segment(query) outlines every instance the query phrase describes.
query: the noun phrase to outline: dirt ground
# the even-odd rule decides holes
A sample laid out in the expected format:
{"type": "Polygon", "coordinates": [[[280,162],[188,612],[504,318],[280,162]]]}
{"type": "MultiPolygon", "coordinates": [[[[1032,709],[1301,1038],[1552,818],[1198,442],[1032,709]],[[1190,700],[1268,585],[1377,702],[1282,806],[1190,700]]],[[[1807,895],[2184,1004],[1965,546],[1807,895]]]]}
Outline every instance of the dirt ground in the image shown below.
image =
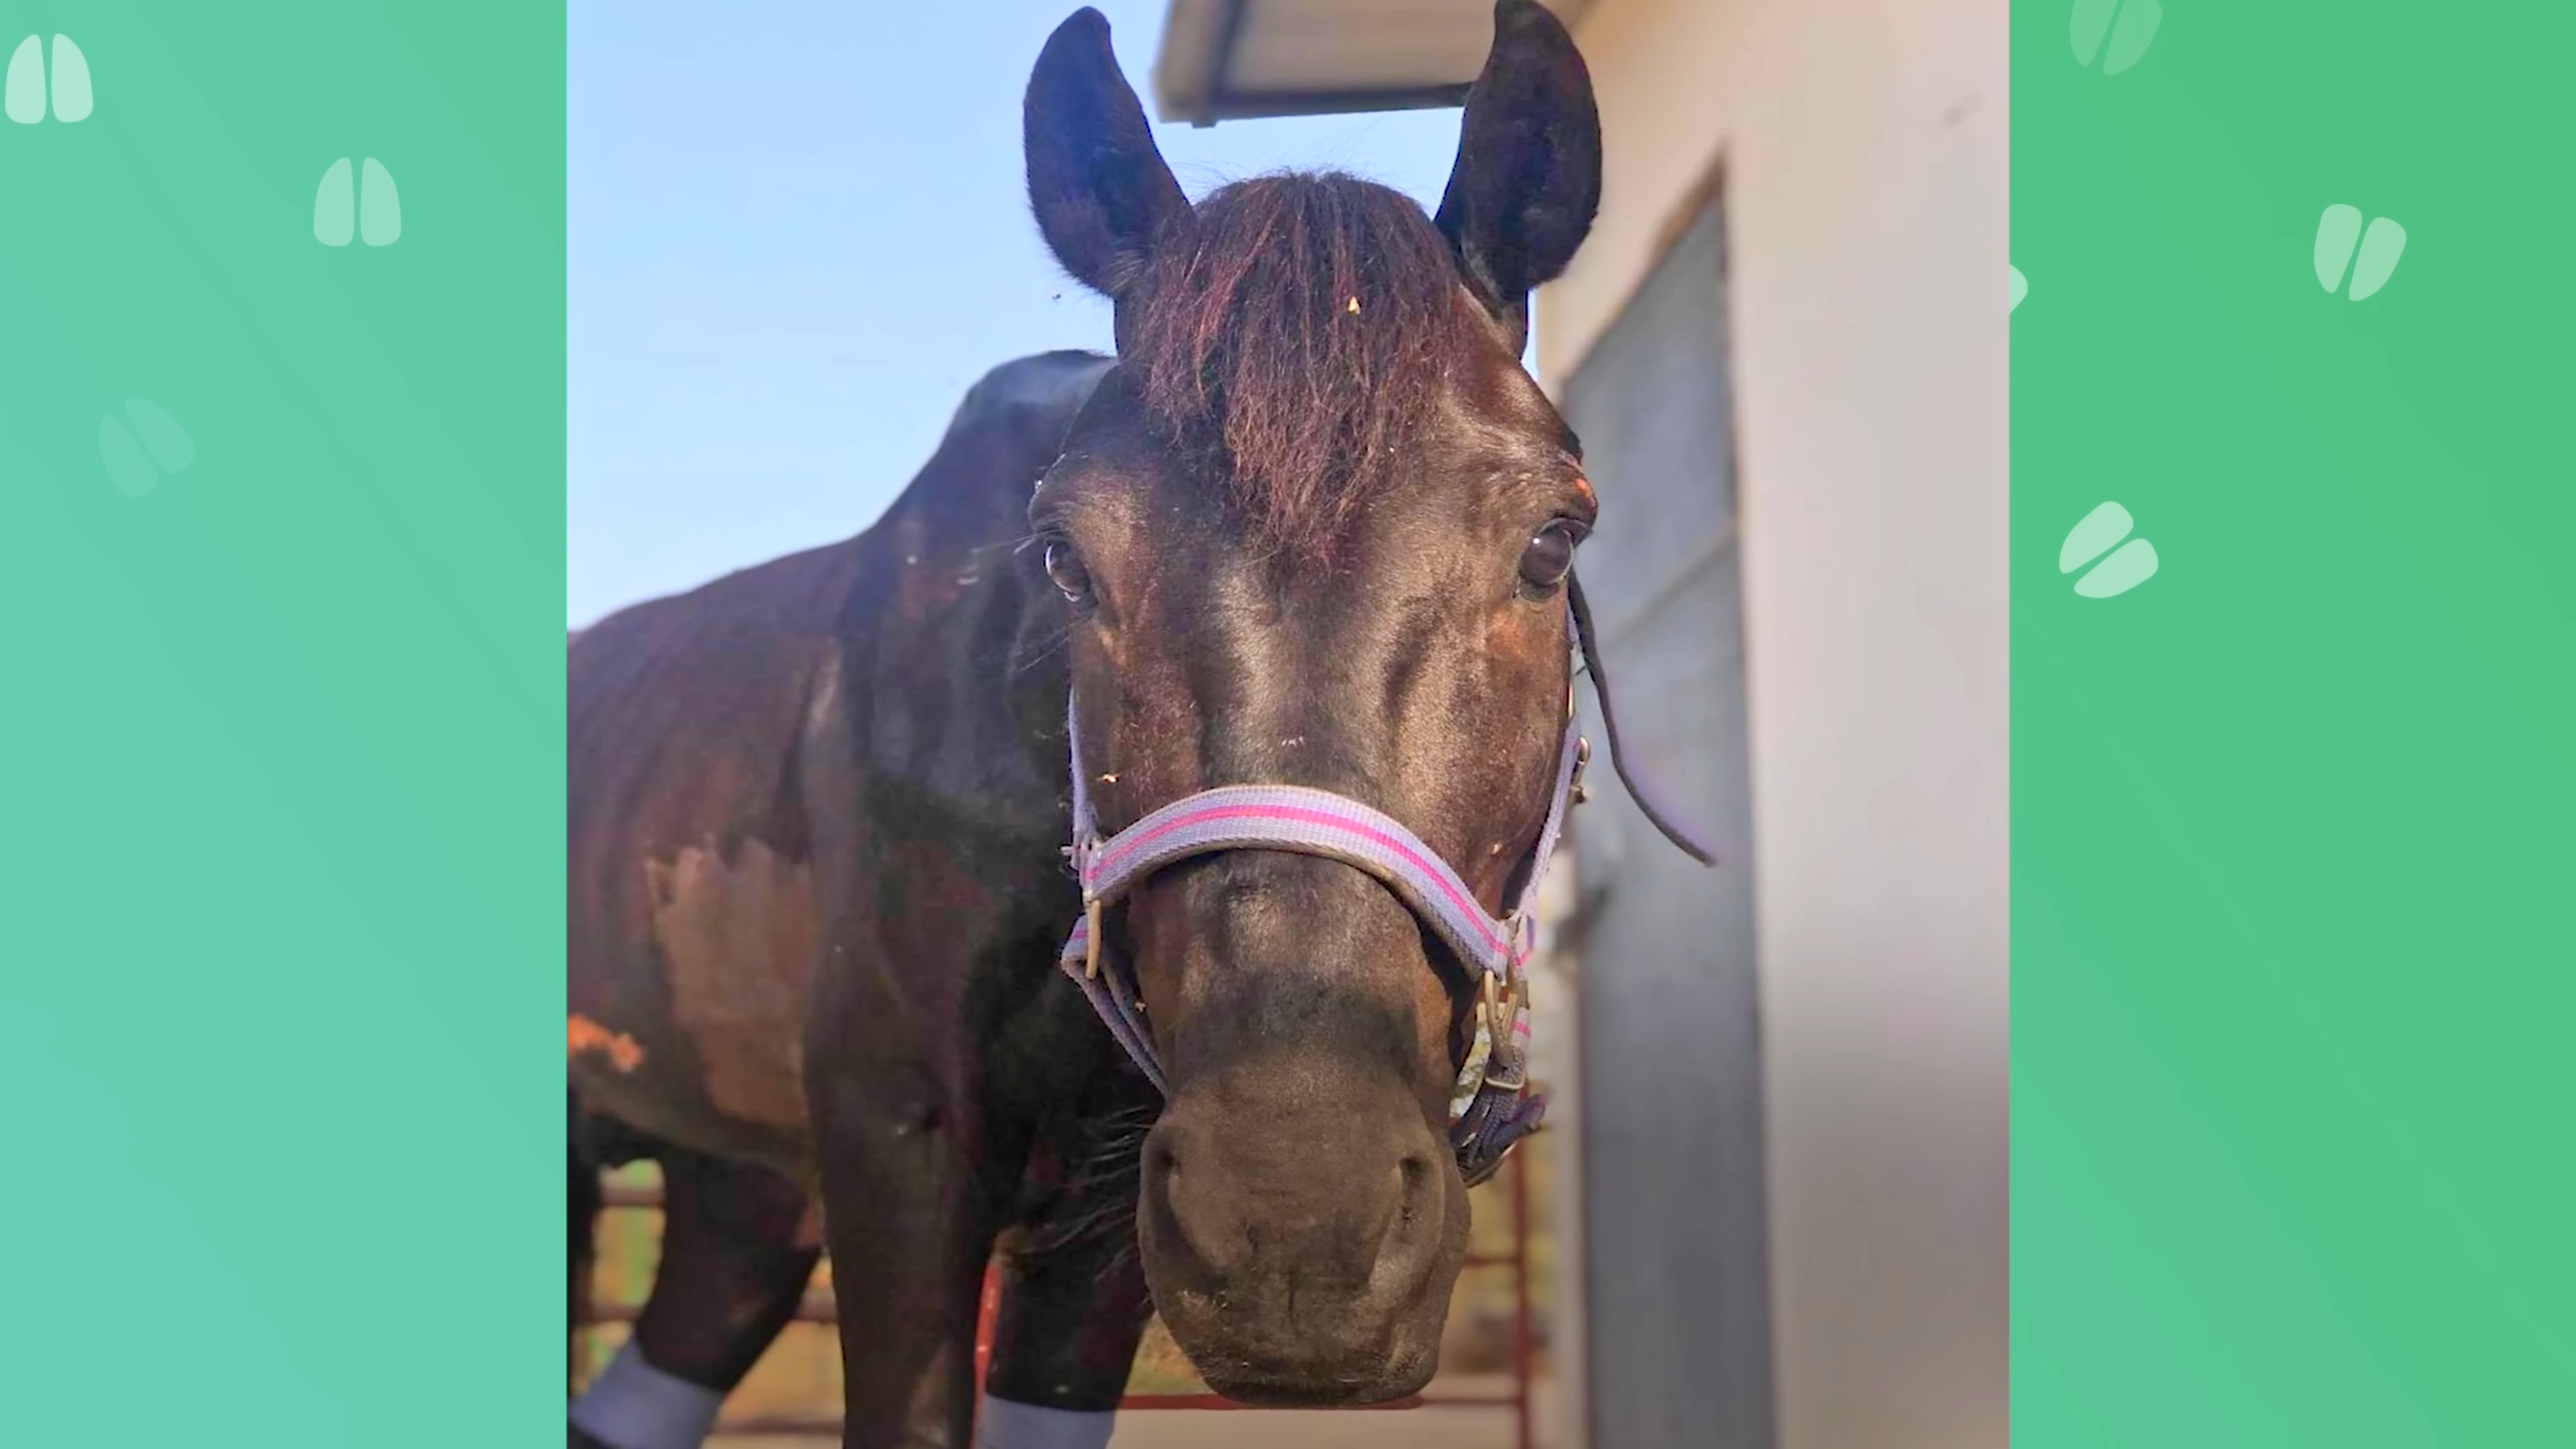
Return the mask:
{"type": "MultiPolygon", "coordinates": [[[[1122,1414],[1112,1439],[1113,1449],[1515,1449],[1513,1415],[1506,1409],[1477,1406],[1367,1412],[1261,1411],[1132,1411],[1122,1414]]],[[[708,1441],[710,1449],[837,1449],[837,1440],[735,1437],[720,1434],[708,1441]]],[[[1534,1395],[1533,1449],[1554,1449],[1554,1402],[1547,1383],[1541,1380],[1534,1395]]],[[[1509,1389],[1505,1377],[1444,1376],[1433,1391],[1499,1393],[1509,1389]]]]}

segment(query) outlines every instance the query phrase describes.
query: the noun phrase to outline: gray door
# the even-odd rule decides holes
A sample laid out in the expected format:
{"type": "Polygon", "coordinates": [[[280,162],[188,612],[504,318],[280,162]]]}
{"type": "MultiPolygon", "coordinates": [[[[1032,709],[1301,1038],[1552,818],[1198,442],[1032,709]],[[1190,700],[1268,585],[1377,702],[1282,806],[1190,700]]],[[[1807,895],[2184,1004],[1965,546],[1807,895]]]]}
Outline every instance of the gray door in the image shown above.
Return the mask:
{"type": "Polygon", "coordinates": [[[1665,802],[1711,837],[1724,856],[1712,871],[1665,843],[1610,775],[1597,708],[1585,692],[1586,727],[1596,746],[1591,801],[1572,820],[1582,894],[1573,931],[1580,962],[1586,1359],[1592,1449],[1692,1449],[1773,1444],[1748,767],[1722,209],[1711,201],[1565,386],[1564,413],[1581,438],[1604,518],[1578,563],[1631,756],[1665,802]]]}

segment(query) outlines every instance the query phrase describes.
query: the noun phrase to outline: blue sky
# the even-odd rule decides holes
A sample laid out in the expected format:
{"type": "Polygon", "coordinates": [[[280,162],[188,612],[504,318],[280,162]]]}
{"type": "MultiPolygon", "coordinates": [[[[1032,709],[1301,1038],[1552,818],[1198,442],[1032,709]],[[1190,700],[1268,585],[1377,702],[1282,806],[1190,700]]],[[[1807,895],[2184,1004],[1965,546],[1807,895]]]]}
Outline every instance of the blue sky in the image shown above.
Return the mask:
{"type": "MultiPolygon", "coordinates": [[[[892,500],[927,456],[964,388],[994,363],[1048,347],[1108,347],[1108,308],[1059,272],[1026,212],[1019,130],[1021,93],[1036,53],[1073,0],[890,7],[795,2],[723,8],[632,0],[574,0],[570,7],[568,617],[578,627],[627,604],[863,529],[892,500]]],[[[1157,127],[1159,144],[1190,194],[1280,167],[1341,166],[1435,203],[1457,144],[1457,111],[1157,127]]],[[[1164,0],[1105,2],[1124,70],[1147,101],[1164,0]]]]}

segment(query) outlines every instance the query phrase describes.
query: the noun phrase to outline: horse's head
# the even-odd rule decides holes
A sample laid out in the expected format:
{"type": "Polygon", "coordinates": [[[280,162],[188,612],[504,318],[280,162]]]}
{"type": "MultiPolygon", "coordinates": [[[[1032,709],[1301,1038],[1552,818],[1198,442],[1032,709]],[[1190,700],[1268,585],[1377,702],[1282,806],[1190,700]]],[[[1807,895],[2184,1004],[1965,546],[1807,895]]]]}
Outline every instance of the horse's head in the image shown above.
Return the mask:
{"type": "MultiPolygon", "coordinates": [[[[1385,812],[1455,867],[1487,915],[1500,915],[1529,870],[1552,796],[1569,707],[1568,569],[1597,506],[1566,425],[1521,366],[1530,290],[1562,271],[1592,222],[1599,186],[1598,122],[1584,66],[1560,24],[1530,0],[1503,0],[1492,57],[1468,99],[1457,162],[1436,218],[1395,191],[1340,175],[1274,176],[1222,188],[1193,207],[1160,157],[1096,12],[1081,11],[1048,42],[1026,95],[1029,188],[1042,232],[1068,271],[1114,300],[1118,357],[1031,503],[1037,555],[1064,602],[1082,774],[1104,830],[1216,785],[1317,786],[1385,812]]],[[[1275,849],[1203,855],[1155,873],[1105,917],[1105,949],[1132,967],[1169,1084],[1168,1107],[1145,1144],[1138,1225],[1158,1310],[1213,1387],[1254,1402],[1354,1402],[1400,1397],[1427,1381],[1467,1235],[1466,1190],[1446,1136],[1449,1097],[1469,1035],[1475,980],[1393,891],[1351,864],[1275,849]]]]}

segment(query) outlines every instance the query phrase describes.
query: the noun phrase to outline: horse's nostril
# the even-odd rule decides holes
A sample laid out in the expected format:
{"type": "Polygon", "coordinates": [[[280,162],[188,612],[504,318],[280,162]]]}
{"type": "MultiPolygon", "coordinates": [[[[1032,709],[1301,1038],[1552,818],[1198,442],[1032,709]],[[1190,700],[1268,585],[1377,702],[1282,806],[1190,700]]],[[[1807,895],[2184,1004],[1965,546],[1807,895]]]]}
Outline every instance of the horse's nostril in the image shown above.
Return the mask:
{"type": "Polygon", "coordinates": [[[1420,1153],[1408,1153],[1400,1159],[1398,1165],[1400,1220],[1407,1225],[1419,1220],[1435,1189],[1437,1168],[1430,1157],[1420,1153]]]}
{"type": "Polygon", "coordinates": [[[1171,1146],[1166,1136],[1158,1133],[1148,1138],[1144,1151],[1144,1171],[1148,1182],[1161,1188],[1168,1194],[1178,1179],[1181,1165],[1179,1155],[1171,1146]]]}

